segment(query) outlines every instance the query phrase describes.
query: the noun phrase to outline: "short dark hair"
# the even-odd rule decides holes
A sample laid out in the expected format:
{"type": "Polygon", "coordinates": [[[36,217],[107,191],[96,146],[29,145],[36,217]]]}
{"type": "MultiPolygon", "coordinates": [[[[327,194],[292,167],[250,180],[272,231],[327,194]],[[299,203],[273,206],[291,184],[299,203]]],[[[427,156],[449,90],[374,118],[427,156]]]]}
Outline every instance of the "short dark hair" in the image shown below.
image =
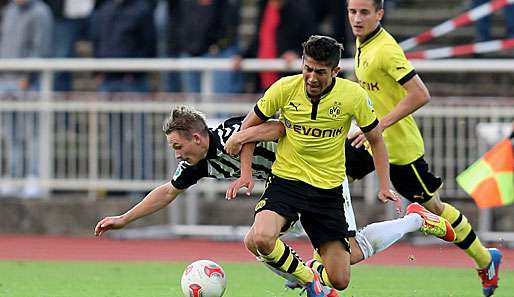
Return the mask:
{"type": "Polygon", "coordinates": [[[384,0],[373,0],[373,7],[374,5],[377,10],[385,9],[384,8],[384,0]]]}
{"type": "Polygon", "coordinates": [[[373,4],[374,6],[377,11],[383,9],[384,7],[384,0],[373,0],[373,4]]]}
{"type": "MultiPolygon", "coordinates": [[[[375,7],[376,11],[380,10],[384,8],[384,0],[372,0],[373,2],[373,6],[375,7]]],[[[349,0],[346,1],[348,5],[348,2],[349,0]]]]}
{"type": "Polygon", "coordinates": [[[317,61],[330,66],[334,68],[338,65],[341,58],[341,53],[344,48],[342,44],[338,42],[333,38],[328,36],[316,35],[311,35],[309,39],[302,44],[303,48],[303,54],[312,58],[317,61]]]}
{"type": "Polygon", "coordinates": [[[173,109],[169,117],[165,121],[163,125],[163,131],[167,136],[172,132],[176,131],[182,136],[191,139],[193,133],[199,133],[204,136],[208,136],[208,128],[206,122],[205,116],[200,112],[190,107],[186,106],[179,106],[174,108],[173,109]]]}

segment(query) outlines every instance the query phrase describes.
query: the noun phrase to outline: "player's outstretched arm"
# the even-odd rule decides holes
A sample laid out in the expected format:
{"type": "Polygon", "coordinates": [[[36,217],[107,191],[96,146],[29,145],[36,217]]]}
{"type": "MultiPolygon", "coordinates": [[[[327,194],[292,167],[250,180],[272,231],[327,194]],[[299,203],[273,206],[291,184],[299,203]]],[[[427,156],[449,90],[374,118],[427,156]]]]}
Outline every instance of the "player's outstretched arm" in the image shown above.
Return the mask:
{"type": "Polygon", "coordinates": [[[121,229],[133,221],[153,213],[163,208],[173,201],[183,190],[176,189],[170,182],[168,182],[154,189],[140,202],[128,211],[122,215],[106,217],[99,221],[96,226],[94,232],[95,236],[100,236],[107,231],[113,229],[121,229]]]}
{"type": "Polygon", "coordinates": [[[399,214],[401,211],[401,202],[398,196],[395,192],[391,190],[390,183],[389,163],[387,151],[381,132],[380,124],[370,131],[365,134],[366,138],[368,141],[372,150],[374,163],[379,180],[380,187],[378,195],[379,200],[383,202],[394,201],[396,208],[396,210],[399,214]]]}

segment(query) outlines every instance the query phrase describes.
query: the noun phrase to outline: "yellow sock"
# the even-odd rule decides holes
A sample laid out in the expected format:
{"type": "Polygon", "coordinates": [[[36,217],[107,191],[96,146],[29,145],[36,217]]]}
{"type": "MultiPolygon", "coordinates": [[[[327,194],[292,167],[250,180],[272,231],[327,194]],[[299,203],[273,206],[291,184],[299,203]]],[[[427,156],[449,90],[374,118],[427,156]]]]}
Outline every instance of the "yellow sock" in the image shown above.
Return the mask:
{"type": "Polygon", "coordinates": [[[333,286],[330,281],[328,274],[322,263],[322,259],[317,250],[314,250],[313,255],[313,259],[312,268],[316,270],[319,273],[322,284],[329,287],[333,288],[333,286]]]}
{"type": "Polygon", "coordinates": [[[477,268],[486,268],[491,261],[491,256],[487,249],[482,245],[479,239],[476,235],[466,217],[459,212],[455,207],[447,203],[443,203],[444,209],[441,215],[449,221],[454,229],[456,234],[456,238],[454,243],[462,249],[475,261],[477,268]]]}
{"type": "Polygon", "coordinates": [[[292,275],[298,280],[301,285],[304,285],[308,283],[313,281],[314,277],[313,273],[296,255],[296,253],[292,252],[292,249],[283,242],[281,240],[277,240],[274,248],[272,252],[268,255],[264,255],[259,252],[263,260],[271,266],[283,272],[288,273],[292,275]]]}

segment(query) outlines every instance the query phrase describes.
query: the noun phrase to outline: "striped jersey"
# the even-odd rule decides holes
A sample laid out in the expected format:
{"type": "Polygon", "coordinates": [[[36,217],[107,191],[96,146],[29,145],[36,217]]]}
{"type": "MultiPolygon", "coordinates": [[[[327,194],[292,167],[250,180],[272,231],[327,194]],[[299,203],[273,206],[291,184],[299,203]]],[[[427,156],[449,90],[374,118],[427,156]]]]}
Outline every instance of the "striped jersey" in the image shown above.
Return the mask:
{"type": "MultiPolygon", "coordinates": [[[[207,177],[218,179],[234,179],[240,177],[240,161],[239,156],[232,156],[226,153],[224,149],[225,143],[231,135],[239,130],[244,117],[229,118],[214,129],[209,128],[209,148],[206,157],[197,164],[193,166],[184,161],[179,162],[171,182],[174,187],[178,189],[185,189],[196,183],[200,179],[207,177]]],[[[252,165],[253,176],[258,179],[266,179],[270,173],[272,164],[275,159],[275,142],[261,142],[256,145],[253,158],[252,165]]]]}

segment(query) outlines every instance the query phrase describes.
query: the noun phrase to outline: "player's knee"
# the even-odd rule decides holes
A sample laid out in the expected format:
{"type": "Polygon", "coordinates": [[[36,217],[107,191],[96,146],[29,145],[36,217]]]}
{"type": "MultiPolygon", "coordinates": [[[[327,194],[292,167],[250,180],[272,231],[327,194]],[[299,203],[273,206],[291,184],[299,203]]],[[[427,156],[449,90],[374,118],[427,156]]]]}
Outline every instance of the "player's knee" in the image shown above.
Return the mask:
{"type": "Polygon", "coordinates": [[[253,243],[256,249],[262,253],[266,254],[274,249],[276,238],[271,234],[264,232],[262,232],[254,231],[252,238],[253,238],[253,243]]]}
{"type": "Polygon", "coordinates": [[[343,290],[347,288],[349,284],[350,280],[350,275],[349,271],[344,271],[338,270],[330,272],[331,271],[327,270],[328,277],[333,288],[337,290],[343,290]]]}
{"type": "Polygon", "coordinates": [[[247,249],[252,253],[257,256],[259,256],[255,243],[253,239],[253,234],[252,232],[248,232],[245,237],[244,239],[244,243],[247,249]]]}
{"type": "Polygon", "coordinates": [[[334,289],[341,291],[341,290],[345,290],[349,285],[350,280],[346,277],[339,277],[332,280],[331,278],[331,282],[334,289]]]}

